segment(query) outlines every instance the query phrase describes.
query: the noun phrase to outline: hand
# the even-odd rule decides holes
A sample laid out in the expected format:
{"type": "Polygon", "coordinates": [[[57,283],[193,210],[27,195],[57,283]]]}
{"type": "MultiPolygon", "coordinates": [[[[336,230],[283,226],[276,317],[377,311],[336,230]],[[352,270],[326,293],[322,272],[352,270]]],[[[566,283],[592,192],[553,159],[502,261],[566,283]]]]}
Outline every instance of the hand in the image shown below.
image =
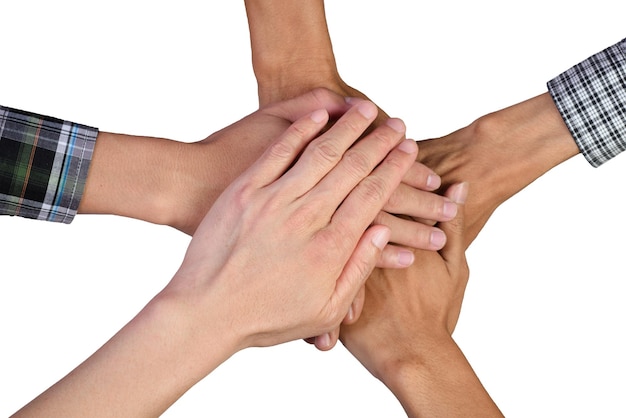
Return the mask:
{"type": "MultiPolygon", "coordinates": [[[[368,100],[362,93],[346,84],[338,73],[327,26],[323,0],[312,0],[305,2],[295,2],[283,0],[268,0],[263,2],[245,1],[251,39],[253,68],[258,84],[259,101],[262,106],[278,101],[295,97],[320,86],[343,96],[368,100]]],[[[430,226],[428,222],[410,222],[406,219],[419,220],[445,221],[453,218],[457,208],[450,202],[433,201],[433,195],[422,191],[435,191],[440,186],[440,178],[426,166],[416,162],[376,221],[392,227],[392,242],[408,247],[438,250],[445,244],[445,235],[438,228],[430,226]]],[[[386,251],[378,267],[395,267],[398,263],[398,256],[407,261],[412,260],[409,253],[395,250],[389,264],[386,251]]],[[[379,109],[379,113],[370,130],[389,121],[389,116],[379,109]]]]}
{"type": "Polygon", "coordinates": [[[445,248],[438,252],[416,251],[416,260],[413,266],[404,270],[376,270],[365,284],[366,294],[363,311],[359,320],[350,325],[343,325],[341,329],[341,340],[354,356],[375,376],[388,386],[401,403],[410,417],[424,416],[469,417],[501,416],[500,412],[487,393],[451,337],[458,319],[469,274],[464,249],[464,216],[463,203],[467,194],[466,184],[456,184],[446,193],[460,205],[459,213],[453,221],[441,225],[449,237],[445,248]]]}
{"type": "MultiPolygon", "coordinates": [[[[193,234],[203,217],[223,190],[261,155],[274,138],[281,134],[295,120],[319,108],[326,108],[334,119],[350,107],[343,97],[324,89],[317,89],[296,98],[269,105],[198,142],[185,143],[158,138],[136,137],[101,132],[98,138],[83,197],[79,209],[79,213],[102,213],[119,215],[172,226],[188,234],[193,234]]],[[[438,186],[441,179],[420,164],[415,164],[407,174],[406,184],[398,188],[386,206],[388,212],[435,219],[445,219],[457,210],[454,205],[433,193],[425,192],[438,186]]],[[[436,228],[380,215],[375,222],[392,227],[392,242],[422,248],[438,248],[446,237],[436,228]]],[[[404,267],[412,262],[412,254],[398,247],[388,246],[378,264],[385,267],[404,267]]],[[[390,120],[399,129],[405,129],[400,120],[390,120]]]]}
{"type": "Polygon", "coordinates": [[[580,152],[579,151],[548,92],[485,116],[467,126],[441,138],[418,142],[420,149],[418,159],[441,175],[444,186],[463,181],[470,183],[472,192],[465,206],[465,248],[473,241],[497,207],[552,168],[580,152]]]}
{"type": "Polygon", "coordinates": [[[417,150],[414,141],[403,140],[403,132],[384,124],[353,146],[377,114],[375,106],[368,102],[359,102],[326,132],[308,146],[292,168],[291,163],[328,120],[328,113],[317,112],[297,122],[248,170],[229,187],[211,209],[195,233],[182,266],[165,292],[175,294],[195,311],[189,316],[199,318],[208,307],[223,306],[224,320],[241,339],[239,347],[271,345],[317,333],[323,333],[337,326],[345,315],[357,291],[371,271],[380,252],[388,240],[388,228],[380,226],[368,227],[414,160],[417,150]]]}
{"type": "Polygon", "coordinates": [[[197,228],[181,266],[168,285],[128,324],[87,360],[14,416],[158,416],[186,391],[234,353],[244,347],[276,344],[336,327],[345,315],[357,291],[368,277],[389,237],[388,227],[370,224],[416,157],[417,147],[413,141],[403,140],[403,134],[386,125],[354,144],[375,116],[376,108],[372,103],[362,102],[352,107],[329,131],[313,140],[328,120],[328,110],[323,108],[301,118],[288,128],[247,171],[235,180],[219,198],[197,228]]]}
{"type": "Polygon", "coordinates": [[[463,204],[467,196],[467,183],[453,185],[448,191],[448,195],[458,203],[461,209],[454,220],[440,226],[448,233],[449,241],[440,252],[415,251],[416,259],[411,267],[401,270],[376,270],[365,286],[365,300],[359,320],[349,325],[341,326],[341,340],[346,346],[365,366],[375,377],[382,378],[384,371],[398,361],[405,361],[405,357],[413,357],[413,347],[418,346],[423,334],[452,334],[458,320],[462,301],[469,273],[463,245],[464,229],[464,215],[463,204]]]}

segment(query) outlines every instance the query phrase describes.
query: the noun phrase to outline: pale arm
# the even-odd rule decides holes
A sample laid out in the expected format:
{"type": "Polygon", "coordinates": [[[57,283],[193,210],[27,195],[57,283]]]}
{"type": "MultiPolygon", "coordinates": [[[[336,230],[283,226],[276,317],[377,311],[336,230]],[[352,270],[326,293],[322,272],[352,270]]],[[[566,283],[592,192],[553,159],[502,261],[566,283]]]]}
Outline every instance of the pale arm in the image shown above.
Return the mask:
{"type": "Polygon", "coordinates": [[[272,144],[260,159],[226,189],[197,228],[181,266],[169,284],[125,327],[92,356],[59,382],[18,412],[15,416],[157,416],[187,390],[235,352],[247,347],[273,345],[327,331],[338,326],[359,289],[367,278],[389,237],[388,227],[370,225],[375,216],[414,161],[417,149],[413,141],[403,140],[403,133],[383,126],[351,147],[375,118],[376,108],[372,103],[362,102],[350,108],[328,133],[315,138],[328,121],[328,109],[320,109],[298,120],[272,144]],[[341,158],[363,152],[367,159],[341,158]]]}

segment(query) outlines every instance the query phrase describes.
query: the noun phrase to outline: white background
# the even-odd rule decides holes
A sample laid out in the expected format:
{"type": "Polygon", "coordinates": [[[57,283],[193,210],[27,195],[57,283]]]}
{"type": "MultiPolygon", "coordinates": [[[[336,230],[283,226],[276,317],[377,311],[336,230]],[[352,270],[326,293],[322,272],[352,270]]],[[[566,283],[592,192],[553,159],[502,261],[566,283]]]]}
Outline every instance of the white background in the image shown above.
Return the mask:
{"type": "MultiPolygon", "coordinates": [[[[468,252],[472,274],[456,338],[496,403],[508,417],[626,417],[624,326],[626,289],[623,256],[626,205],[621,188],[626,172],[626,157],[620,156],[599,169],[592,169],[580,155],[553,170],[499,208],[468,252]]],[[[168,2],[111,1],[105,2],[0,0],[0,103],[84,123],[109,131],[196,141],[256,110],[256,86],[252,73],[246,17],[242,1],[168,2]]],[[[409,136],[418,139],[440,136],[466,125],[477,117],[544,92],[546,81],[573,65],[625,37],[623,14],[610,1],[596,1],[580,8],[580,2],[537,0],[516,3],[489,1],[400,1],[328,0],[326,7],[339,68],[345,80],[366,93],[391,115],[405,119],[409,136]]],[[[80,216],[69,226],[5,217],[0,218],[0,416],[7,416],[59,379],[105,342],[166,284],[178,266],[190,238],[172,229],[109,216],[80,216]]],[[[341,347],[324,354],[298,341],[275,348],[241,351],[184,396],[164,416],[400,417],[405,415],[393,396],[341,347]]]]}

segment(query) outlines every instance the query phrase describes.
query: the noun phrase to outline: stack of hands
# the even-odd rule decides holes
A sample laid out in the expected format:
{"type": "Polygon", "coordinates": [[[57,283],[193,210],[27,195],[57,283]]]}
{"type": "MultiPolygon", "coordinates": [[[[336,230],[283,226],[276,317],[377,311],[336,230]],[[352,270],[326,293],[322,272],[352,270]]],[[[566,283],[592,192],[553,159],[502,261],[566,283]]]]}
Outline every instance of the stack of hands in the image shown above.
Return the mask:
{"type": "Polygon", "coordinates": [[[410,416],[501,416],[452,337],[469,275],[465,252],[497,206],[556,165],[579,152],[550,97],[546,94],[484,117],[446,137],[416,142],[405,138],[404,122],[389,116],[339,77],[326,27],[322,2],[313,1],[296,7],[276,2],[245,2],[250,25],[254,70],[258,81],[260,110],[194,144],[165,140],[100,132],[79,213],[112,213],[171,226],[193,236],[181,267],[166,287],[114,337],[74,371],[18,412],[15,416],[50,415],[157,415],[238,350],[304,339],[324,351],[332,348],[339,340],[376,377],[392,391],[410,416]],[[294,31],[290,24],[299,28],[300,37],[284,36],[294,31]],[[501,145],[516,140],[516,149],[501,145]]]}

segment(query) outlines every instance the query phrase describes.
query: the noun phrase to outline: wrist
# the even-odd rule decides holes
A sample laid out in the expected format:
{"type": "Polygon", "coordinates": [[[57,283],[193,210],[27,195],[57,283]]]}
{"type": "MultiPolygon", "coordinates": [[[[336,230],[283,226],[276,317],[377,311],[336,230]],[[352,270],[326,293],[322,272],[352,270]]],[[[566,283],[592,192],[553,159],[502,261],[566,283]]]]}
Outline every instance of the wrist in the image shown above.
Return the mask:
{"type": "Polygon", "coordinates": [[[133,218],[160,225],[167,225],[191,235],[213,203],[239,172],[233,169],[241,165],[229,160],[231,153],[220,151],[223,144],[206,141],[186,143],[160,138],[133,136],[101,132],[98,137],[83,196],[79,208],[79,214],[108,214],[133,218]]]}
{"type": "Polygon", "coordinates": [[[323,0],[312,0],[304,2],[293,2],[281,0],[268,0],[262,1],[248,0],[245,2],[251,40],[253,69],[259,86],[259,94],[262,104],[293,97],[317,87],[327,87],[338,78],[335,59],[326,20],[323,0]]]}
{"type": "Polygon", "coordinates": [[[193,372],[189,383],[193,384],[207,375],[234,354],[245,347],[243,342],[245,338],[241,331],[240,327],[234,326],[235,313],[231,308],[230,298],[219,297],[218,292],[197,288],[197,284],[206,282],[205,278],[198,275],[203,273],[199,270],[181,273],[182,270],[175,274],[170,282],[148,305],[150,311],[161,318],[165,328],[169,329],[169,333],[176,349],[183,353],[185,360],[180,360],[181,366],[185,366],[193,372]]]}
{"type": "Polygon", "coordinates": [[[454,343],[450,335],[443,330],[440,331],[434,330],[430,332],[425,331],[415,335],[415,338],[400,347],[395,347],[394,352],[380,357],[384,361],[379,365],[377,377],[395,394],[402,391],[402,388],[409,387],[414,387],[417,382],[428,379],[433,373],[432,366],[437,361],[432,358],[445,346],[454,343]]]}
{"type": "Polygon", "coordinates": [[[79,213],[108,214],[129,217],[159,224],[166,223],[167,218],[162,215],[166,212],[162,209],[168,203],[163,192],[167,180],[169,157],[177,146],[175,142],[157,138],[142,137],[100,132],[98,136],[83,196],[79,208],[79,213]]]}
{"type": "Polygon", "coordinates": [[[466,245],[470,244],[496,208],[502,203],[552,168],[580,152],[579,151],[550,96],[546,93],[529,100],[481,117],[468,126],[443,138],[421,142],[419,158],[421,162],[435,170],[441,176],[445,185],[466,181],[470,183],[470,192],[466,205],[466,245]]]}
{"type": "Polygon", "coordinates": [[[501,412],[492,400],[463,354],[450,335],[443,332],[438,334],[422,333],[419,343],[420,349],[416,350],[412,358],[406,357],[387,370],[383,381],[398,399],[409,416],[492,417],[502,417],[501,412]]]}
{"type": "Polygon", "coordinates": [[[284,59],[274,57],[270,58],[263,64],[254,64],[254,71],[258,87],[258,93],[261,105],[272,103],[279,101],[293,98],[319,87],[324,87],[341,94],[341,90],[344,83],[336,68],[334,57],[316,56],[312,54],[305,57],[291,57],[284,59]]]}
{"type": "Polygon", "coordinates": [[[479,146],[487,151],[492,163],[485,174],[494,193],[494,197],[498,202],[502,202],[557,165],[576,155],[579,151],[549,94],[546,93],[526,101],[482,117],[469,127],[474,131],[473,139],[483,143],[479,146]]]}

